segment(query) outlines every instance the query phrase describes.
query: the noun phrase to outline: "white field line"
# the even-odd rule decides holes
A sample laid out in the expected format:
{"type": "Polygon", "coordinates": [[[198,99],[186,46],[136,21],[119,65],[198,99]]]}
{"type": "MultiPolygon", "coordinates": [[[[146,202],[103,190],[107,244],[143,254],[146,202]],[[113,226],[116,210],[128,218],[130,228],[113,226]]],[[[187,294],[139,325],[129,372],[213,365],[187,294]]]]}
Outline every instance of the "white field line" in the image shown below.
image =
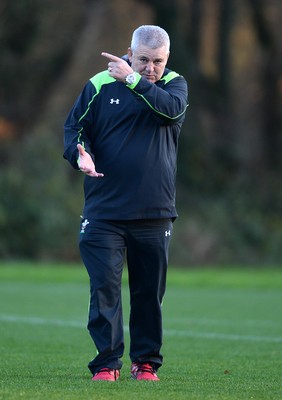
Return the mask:
{"type": "MultiPolygon", "coordinates": [[[[194,318],[188,317],[184,316],[186,317],[169,317],[169,322],[172,323],[183,323],[183,322],[191,324],[204,325],[209,325],[209,326],[213,325],[230,326],[228,327],[235,326],[235,328],[238,324],[238,320],[231,320],[204,318],[194,318]]],[[[259,326],[266,327],[281,327],[281,322],[270,320],[253,320],[249,319],[244,321],[244,325],[250,327],[255,327],[255,328],[259,326]]]]}
{"type": "MultiPolygon", "coordinates": [[[[194,332],[186,330],[163,329],[164,336],[179,337],[201,338],[208,339],[223,340],[240,341],[259,342],[278,343],[282,343],[282,337],[273,337],[253,335],[229,334],[225,333],[211,332],[194,332]]],[[[47,325],[65,327],[82,328],[86,328],[86,323],[79,321],[71,320],[49,319],[37,317],[24,317],[12,315],[0,315],[0,321],[8,323],[20,323],[38,325],[47,325]]],[[[129,333],[129,327],[124,325],[124,331],[129,333]]]]}

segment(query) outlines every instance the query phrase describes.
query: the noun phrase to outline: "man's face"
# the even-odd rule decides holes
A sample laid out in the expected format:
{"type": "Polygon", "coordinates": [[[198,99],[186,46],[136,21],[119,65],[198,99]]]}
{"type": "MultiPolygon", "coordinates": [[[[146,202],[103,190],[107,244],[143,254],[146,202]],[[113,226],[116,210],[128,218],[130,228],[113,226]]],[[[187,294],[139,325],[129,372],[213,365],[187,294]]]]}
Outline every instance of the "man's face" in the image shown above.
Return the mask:
{"type": "Polygon", "coordinates": [[[152,49],[142,44],[138,49],[133,52],[130,47],[128,50],[128,54],[132,69],[137,72],[149,81],[154,83],[160,79],[163,74],[168,58],[169,54],[168,54],[165,46],[156,49],[152,49]]]}

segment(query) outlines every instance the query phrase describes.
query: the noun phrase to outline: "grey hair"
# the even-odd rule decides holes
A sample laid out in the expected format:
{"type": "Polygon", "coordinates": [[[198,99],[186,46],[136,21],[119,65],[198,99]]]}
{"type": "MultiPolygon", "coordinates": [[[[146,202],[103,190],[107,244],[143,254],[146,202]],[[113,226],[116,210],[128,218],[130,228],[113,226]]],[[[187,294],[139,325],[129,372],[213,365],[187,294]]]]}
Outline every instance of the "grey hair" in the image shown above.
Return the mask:
{"type": "Polygon", "coordinates": [[[170,47],[170,39],[168,33],[162,28],[158,26],[154,25],[142,25],[134,31],[132,36],[131,47],[132,51],[134,51],[141,45],[147,46],[152,49],[157,49],[164,46],[166,47],[167,53],[169,53],[170,47]]]}

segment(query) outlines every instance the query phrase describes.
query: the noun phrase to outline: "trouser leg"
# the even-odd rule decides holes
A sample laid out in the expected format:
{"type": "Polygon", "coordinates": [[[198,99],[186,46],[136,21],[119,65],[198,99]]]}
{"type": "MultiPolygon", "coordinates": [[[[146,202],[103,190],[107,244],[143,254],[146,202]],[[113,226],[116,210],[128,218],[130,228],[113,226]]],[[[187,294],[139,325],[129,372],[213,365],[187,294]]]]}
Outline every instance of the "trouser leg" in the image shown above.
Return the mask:
{"type": "Polygon", "coordinates": [[[120,369],[122,365],[121,358],[124,352],[123,322],[122,313],[121,288],[121,281],[125,250],[124,243],[121,235],[119,235],[111,225],[105,222],[98,222],[94,221],[92,226],[91,220],[86,229],[87,233],[81,234],[79,245],[82,259],[89,275],[90,281],[90,296],[88,330],[98,350],[98,355],[89,363],[88,367],[93,374],[105,367],[116,369],[120,369]]]}
{"type": "Polygon", "coordinates": [[[162,364],[163,358],[160,352],[162,344],[162,303],[166,285],[166,277],[168,262],[168,252],[169,244],[172,232],[172,224],[171,220],[159,220],[155,221],[148,221],[141,223],[137,223],[134,229],[130,228],[130,233],[127,237],[128,252],[127,256],[130,291],[130,336],[131,340],[130,349],[130,355],[132,362],[138,362],[143,363],[150,362],[155,364],[157,370],[162,364]]]}

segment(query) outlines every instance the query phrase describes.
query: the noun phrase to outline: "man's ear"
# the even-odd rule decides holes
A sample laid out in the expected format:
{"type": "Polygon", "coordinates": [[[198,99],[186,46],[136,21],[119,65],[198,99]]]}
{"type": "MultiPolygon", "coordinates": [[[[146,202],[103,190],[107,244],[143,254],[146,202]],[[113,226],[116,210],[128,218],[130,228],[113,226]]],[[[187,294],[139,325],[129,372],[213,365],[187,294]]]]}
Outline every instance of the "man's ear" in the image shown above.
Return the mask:
{"type": "Polygon", "coordinates": [[[133,53],[131,47],[129,47],[127,51],[127,54],[130,62],[132,62],[132,57],[133,53]]]}

